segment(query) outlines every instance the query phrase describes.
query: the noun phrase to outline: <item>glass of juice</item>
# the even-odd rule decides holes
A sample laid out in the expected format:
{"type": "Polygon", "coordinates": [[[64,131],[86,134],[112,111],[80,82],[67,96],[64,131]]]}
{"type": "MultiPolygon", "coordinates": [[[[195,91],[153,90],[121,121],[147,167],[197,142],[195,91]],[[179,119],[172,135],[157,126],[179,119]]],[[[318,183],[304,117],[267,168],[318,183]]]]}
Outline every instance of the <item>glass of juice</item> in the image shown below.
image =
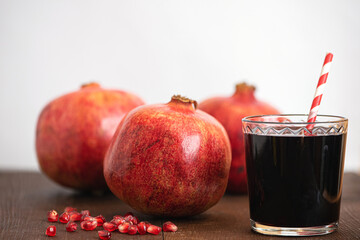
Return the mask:
{"type": "Polygon", "coordinates": [[[330,233],[338,229],[345,152],[348,120],[341,116],[318,115],[316,122],[309,124],[307,120],[308,115],[302,114],[263,115],[246,117],[242,120],[245,144],[251,228],[255,231],[266,235],[299,236],[321,235],[330,233]]]}

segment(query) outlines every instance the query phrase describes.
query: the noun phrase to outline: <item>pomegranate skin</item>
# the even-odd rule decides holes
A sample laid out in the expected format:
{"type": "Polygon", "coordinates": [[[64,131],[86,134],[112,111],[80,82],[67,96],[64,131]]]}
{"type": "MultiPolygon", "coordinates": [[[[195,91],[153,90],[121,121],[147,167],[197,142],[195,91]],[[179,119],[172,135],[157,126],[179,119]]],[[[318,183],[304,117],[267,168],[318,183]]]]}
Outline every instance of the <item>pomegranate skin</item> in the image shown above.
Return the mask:
{"type": "Polygon", "coordinates": [[[173,96],[172,100],[167,104],[148,105],[139,107],[131,111],[120,123],[108,150],[104,162],[104,175],[109,188],[115,195],[138,211],[148,215],[158,216],[179,217],[195,215],[205,211],[217,203],[224,194],[227,183],[231,159],[231,151],[229,139],[224,128],[216,119],[202,111],[196,109],[196,102],[180,96],[173,96]]]}
{"type": "Polygon", "coordinates": [[[223,125],[227,132],[231,143],[232,153],[232,159],[228,185],[227,188],[227,192],[235,194],[247,193],[247,181],[246,168],[244,144],[241,119],[247,116],[263,114],[279,114],[278,110],[266,103],[256,99],[254,93],[256,88],[245,83],[236,84],[236,92],[230,97],[216,97],[205,100],[199,104],[199,109],[200,109],[208,113],[214,117],[223,125]]]}
{"type": "Polygon", "coordinates": [[[97,83],[91,83],[82,86],[80,90],[64,95],[52,101],[44,107],[40,115],[37,123],[36,134],[36,150],[39,164],[43,172],[50,178],[56,182],[64,186],[80,190],[103,190],[107,189],[106,183],[103,174],[103,160],[107,149],[110,143],[117,126],[125,114],[130,110],[145,103],[140,98],[132,94],[118,90],[108,90],[102,89],[97,83]]]}

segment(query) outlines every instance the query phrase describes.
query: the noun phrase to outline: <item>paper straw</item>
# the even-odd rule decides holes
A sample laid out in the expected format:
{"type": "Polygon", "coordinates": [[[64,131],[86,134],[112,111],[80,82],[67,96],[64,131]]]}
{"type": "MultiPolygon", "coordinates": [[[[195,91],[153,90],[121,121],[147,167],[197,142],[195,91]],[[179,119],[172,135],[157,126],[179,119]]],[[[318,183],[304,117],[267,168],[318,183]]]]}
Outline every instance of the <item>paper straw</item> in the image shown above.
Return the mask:
{"type": "MultiPolygon", "coordinates": [[[[307,122],[315,122],[320,105],[327,79],[331,65],[333,57],[333,53],[327,53],[323,64],[319,80],[316,89],[311,108],[309,113],[307,122]]],[[[307,127],[309,130],[313,128],[313,124],[309,124],[307,127]]]]}

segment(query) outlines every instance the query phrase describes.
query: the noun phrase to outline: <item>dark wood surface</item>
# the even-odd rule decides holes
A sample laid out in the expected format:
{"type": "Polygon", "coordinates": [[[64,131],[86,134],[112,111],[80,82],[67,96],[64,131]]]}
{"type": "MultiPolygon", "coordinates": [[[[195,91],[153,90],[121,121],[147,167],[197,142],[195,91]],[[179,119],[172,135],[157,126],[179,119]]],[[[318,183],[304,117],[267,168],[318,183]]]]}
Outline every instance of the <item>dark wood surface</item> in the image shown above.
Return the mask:
{"type": "MultiPolygon", "coordinates": [[[[60,212],[67,206],[71,206],[81,209],[89,209],[93,216],[101,214],[110,219],[113,215],[125,213],[132,210],[110,193],[105,195],[91,195],[81,194],[61,187],[52,182],[40,173],[30,172],[18,172],[0,171],[0,239],[49,239],[44,233],[47,226],[52,225],[46,220],[47,210],[54,209],[60,212]]],[[[132,236],[114,232],[111,239],[153,239],[230,239],[286,239],[277,237],[265,236],[250,231],[248,202],[247,195],[238,196],[225,195],[218,204],[206,212],[195,217],[184,219],[155,219],[145,216],[133,211],[142,220],[148,220],[160,227],[165,220],[172,220],[180,229],[175,233],[163,233],[159,235],[138,235],[132,236]]],[[[331,234],[319,237],[312,237],[309,239],[360,239],[360,176],[353,174],[345,174],[339,231],[331,234]]],[[[80,229],[73,233],[66,232],[64,224],[56,223],[57,233],[55,239],[99,239],[96,231],[87,232],[80,229]]]]}

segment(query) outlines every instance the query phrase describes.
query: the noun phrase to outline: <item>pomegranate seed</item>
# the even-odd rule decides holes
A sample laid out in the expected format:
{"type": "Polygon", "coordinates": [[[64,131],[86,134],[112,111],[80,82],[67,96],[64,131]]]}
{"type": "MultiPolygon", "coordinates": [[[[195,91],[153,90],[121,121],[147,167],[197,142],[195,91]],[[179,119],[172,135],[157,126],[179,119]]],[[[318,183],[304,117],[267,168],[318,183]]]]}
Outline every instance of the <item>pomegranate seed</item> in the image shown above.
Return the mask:
{"type": "Polygon", "coordinates": [[[163,231],[166,232],[176,232],[178,229],[178,227],[173,223],[169,221],[167,223],[166,221],[163,225],[163,231]]]}
{"type": "Polygon", "coordinates": [[[122,218],[114,218],[116,219],[112,219],[110,222],[116,225],[117,226],[118,226],[126,221],[122,218]]]}
{"type": "Polygon", "coordinates": [[[131,212],[127,212],[124,216],[124,218],[131,215],[132,216],[133,216],[135,215],[131,212]]]}
{"type": "Polygon", "coordinates": [[[81,218],[81,222],[84,221],[90,221],[97,220],[95,219],[91,216],[83,215],[81,218]]]}
{"type": "Polygon", "coordinates": [[[82,210],[81,213],[82,216],[87,215],[85,216],[90,216],[90,211],[88,210],[82,210]]]}
{"type": "Polygon", "coordinates": [[[68,212],[65,212],[61,214],[59,218],[59,221],[62,223],[68,223],[70,219],[70,216],[68,212]]]}
{"type": "Polygon", "coordinates": [[[119,215],[115,215],[114,217],[113,215],[113,219],[119,218],[123,218],[123,216],[119,215]]]}
{"type": "Polygon", "coordinates": [[[153,225],[151,225],[147,228],[147,232],[151,234],[157,235],[161,232],[161,228],[157,226],[153,225]]]}
{"type": "Polygon", "coordinates": [[[66,227],[66,231],[71,232],[75,232],[77,229],[77,224],[74,222],[71,221],[67,223],[66,227]]]}
{"type": "Polygon", "coordinates": [[[147,230],[146,232],[147,229],[146,224],[145,222],[141,222],[137,225],[139,234],[142,235],[146,234],[147,230]]]}
{"type": "Polygon", "coordinates": [[[72,212],[77,211],[77,209],[72,207],[66,207],[64,211],[65,212],[72,212]]]}
{"type": "Polygon", "coordinates": [[[126,222],[124,222],[124,223],[118,226],[119,232],[123,233],[127,233],[130,225],[130,223],[126,222]]]}
{"type": "Polygon", "coordinates": [[[51,211],[48,211],[47,215],[49,223],[50,222],[57,222],[58,220],[58,213],[54,210],[50,210],[51,211]]]}
{"type": "Polygon", "coordinates": [[[138,231],[138,229],[136,225],[130,225],[128,229],[128,232],[127,233],[131,235],[135,235],[138,231]]]}
{"type": "Polygon", "coordinates": [[[46,234],[48,236],[52,237],[56,235],[56,227],[52,225],[50,226],[46,229],[45,235],[46,234]]]}
{"type": "Polygon", "coordinates": [[[133,224],[137,224],[138,222],[138,221],[137,217],[136,217],[132,215],[128,215],[123,218],[126,220],[124,221],[129,222],[133,224]]]}
{"type": "Polygon", "coordinates": [[[146,226],[146,228],[147,228],[153,224],[149,223],[151,222],[145,221],[144,222],[146,226]]]}
{"type": "Polygon", "coordinates": [[[135,216],[134,215],[132,223],[136,225],[139,223],[139,219],[135,216]]]}
{"type": "Polygon", "coordinates": [[[107,240],[111,238],[111,233],[107,231],[98,231],[99,238],[103,240],[107,240]]]}
{"type": "Polygon", "coordinates": [[[103,224],[103,228],[106,230],[111,232],[116,230],[117,229],[117,225],[114,224],[110,222],[106,222],[103,224]]]}
{"type": "Polygon", "coordinates": [[[106,219],[101,215],[99,215],[96,217],[95,218],[98,224],[97,226],[103,226],[104,222],[106,222],[106,219]]]}
{"type": "Polygon", "coordinates": [[[75,211],[69,213],[70,217],[70,221],[80,221],[82,216],[81,214],[75,211]]]}
{"type": "Polygon", "coordinates": [[[82,229],[87,231],[91,231],[95,229],[97,226],[97,221],[95,220],[91,221],[84,221],[80,223],[82,224],[80,224],[82,229]]]}

